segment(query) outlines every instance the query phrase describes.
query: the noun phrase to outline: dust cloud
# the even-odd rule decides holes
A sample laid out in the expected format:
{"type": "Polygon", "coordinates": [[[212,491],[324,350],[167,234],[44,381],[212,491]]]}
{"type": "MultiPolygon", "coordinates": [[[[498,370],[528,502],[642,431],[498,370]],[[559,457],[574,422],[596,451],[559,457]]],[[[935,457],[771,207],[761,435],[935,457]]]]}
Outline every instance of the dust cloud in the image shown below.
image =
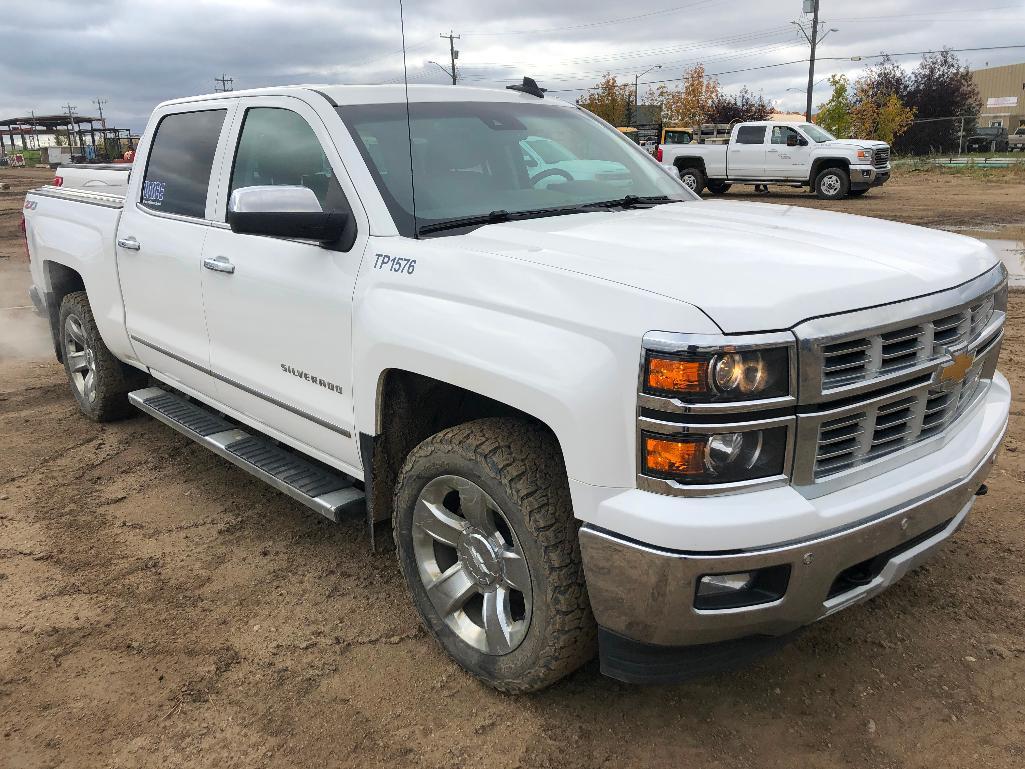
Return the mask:
{"type": "Polygon", "coordinates": [[[16,308],[18,309],[0,309],[0,365],[8,361],[23,360],[52,360],[54,355],[53,347],[46,321],[29,309],[16,308]]]}

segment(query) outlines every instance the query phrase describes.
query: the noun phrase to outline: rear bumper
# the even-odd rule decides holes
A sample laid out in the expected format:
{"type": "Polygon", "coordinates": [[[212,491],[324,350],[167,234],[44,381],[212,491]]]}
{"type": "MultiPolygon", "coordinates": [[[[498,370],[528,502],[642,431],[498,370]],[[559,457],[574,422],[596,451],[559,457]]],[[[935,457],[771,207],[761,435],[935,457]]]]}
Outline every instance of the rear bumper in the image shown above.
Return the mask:
{"type": "MultiPolygon", "coordinates": [[[[700,552],[666,549],[633,540],[592,524],[584,524],[579,535],[590,601],[601,632],[600,640],[603,671],[616,678],[638,682],[679,680],[722,667],[721,663],[761,653],[779,645],[782,638],[808,624],[881,593],[935,553],[962,525],[974,503],[974,496],[990,472],[1006,426],[1008,393],[1002,383],[990,393],[992,412],[968,421],[961,429],[973,431],[974,454],[961,473],[932,490],[895,502],[855,523],[771,546],[700,552]],[[759,571],[764,569],[789,571],[778,593],[761,603],[734,608],[698,609],[694,604],[702,576],[759,571]]],[[[934,453],[929,460],[946,465],[948,451],[959,452],[961,447],[952,444],[934,453]]],[[[760,492],[750,492],[749,504],[758,506],[760,492]]],[[[895,470],[876,479],[884,481],[895,470]]],[[[902,484],[891,479],[893,489],[902,484]]]]}

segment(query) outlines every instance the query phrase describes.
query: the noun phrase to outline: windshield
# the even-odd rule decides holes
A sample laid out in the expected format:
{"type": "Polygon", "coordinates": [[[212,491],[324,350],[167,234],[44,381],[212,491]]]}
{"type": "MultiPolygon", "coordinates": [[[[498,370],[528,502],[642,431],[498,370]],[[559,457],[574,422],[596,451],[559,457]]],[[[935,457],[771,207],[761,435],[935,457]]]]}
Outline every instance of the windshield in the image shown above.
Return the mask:
{"type": "Polygon", "coordinates": [[[836,137],[831,134],[827,131],[813,124],[802,124],[800,127],[811,139],[817,143],[821,143],[836,140],[836,137]]]}
{"type": "Polygon", "coordinates": [[[411,102],[408,109],[412,146],[408,142],[406,104],[394,103],[341,106],[338,111],[364,157],[401,234],[411,236],[449,220],[492,215],[538,215],[635,196],[640,199],[695,200],[682,183],[622,135],[581,110],[564,106],[513,102],[411,102]],[[412,213],[415,188],[415,221],[412,213]],[[411,155],[414,172],[410,180],[411,155]]]}
{"type": "Polygon", "coordinates": [[[1025,126],[1018,128],[1015,133],[1015,136],[1025,136],[1025,126]]]}

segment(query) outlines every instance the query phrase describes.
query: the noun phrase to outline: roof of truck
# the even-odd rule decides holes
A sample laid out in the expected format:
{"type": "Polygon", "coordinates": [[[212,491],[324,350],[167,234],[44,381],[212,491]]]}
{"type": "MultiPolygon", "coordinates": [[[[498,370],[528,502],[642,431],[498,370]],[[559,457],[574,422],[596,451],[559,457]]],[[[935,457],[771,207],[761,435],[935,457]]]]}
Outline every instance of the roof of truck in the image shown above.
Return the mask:
{"type": "MultiPolygon", "coordinates": [[[[350,85],[306,84],[214,93],[164,101],[160,106],[190,103],[200,101],[252,96],[270,96],[318,93],[329,98],[337,105],[404,102],[407,90],[403,84],[375,85],[350,85]]],[[[414,102],[472,101],[521,102],[536,103],[540,101],[537,97],[514,90],[446,85],[418,85],[408,85],[409,100],[414,102]]],[[[567,102],[548,96],[542,101],[569,107],[567,102]]]]}

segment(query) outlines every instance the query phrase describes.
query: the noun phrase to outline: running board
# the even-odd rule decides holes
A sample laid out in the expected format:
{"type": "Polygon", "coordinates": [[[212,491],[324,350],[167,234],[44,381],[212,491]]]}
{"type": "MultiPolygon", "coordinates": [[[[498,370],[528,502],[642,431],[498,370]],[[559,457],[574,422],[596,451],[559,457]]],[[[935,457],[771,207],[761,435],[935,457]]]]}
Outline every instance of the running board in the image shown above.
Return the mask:
{"type": "Polygon", "coordinates": [[[353,479],[342,473],[325,469],[304,459],[294,452],[282,448],[268,438],[248,432],[201,405],[158,387],[152,387],[128,393],[130,403],[229,461],[334,522],[344,515],[363,514],[366,494],[353,485],[353,479]]]}

